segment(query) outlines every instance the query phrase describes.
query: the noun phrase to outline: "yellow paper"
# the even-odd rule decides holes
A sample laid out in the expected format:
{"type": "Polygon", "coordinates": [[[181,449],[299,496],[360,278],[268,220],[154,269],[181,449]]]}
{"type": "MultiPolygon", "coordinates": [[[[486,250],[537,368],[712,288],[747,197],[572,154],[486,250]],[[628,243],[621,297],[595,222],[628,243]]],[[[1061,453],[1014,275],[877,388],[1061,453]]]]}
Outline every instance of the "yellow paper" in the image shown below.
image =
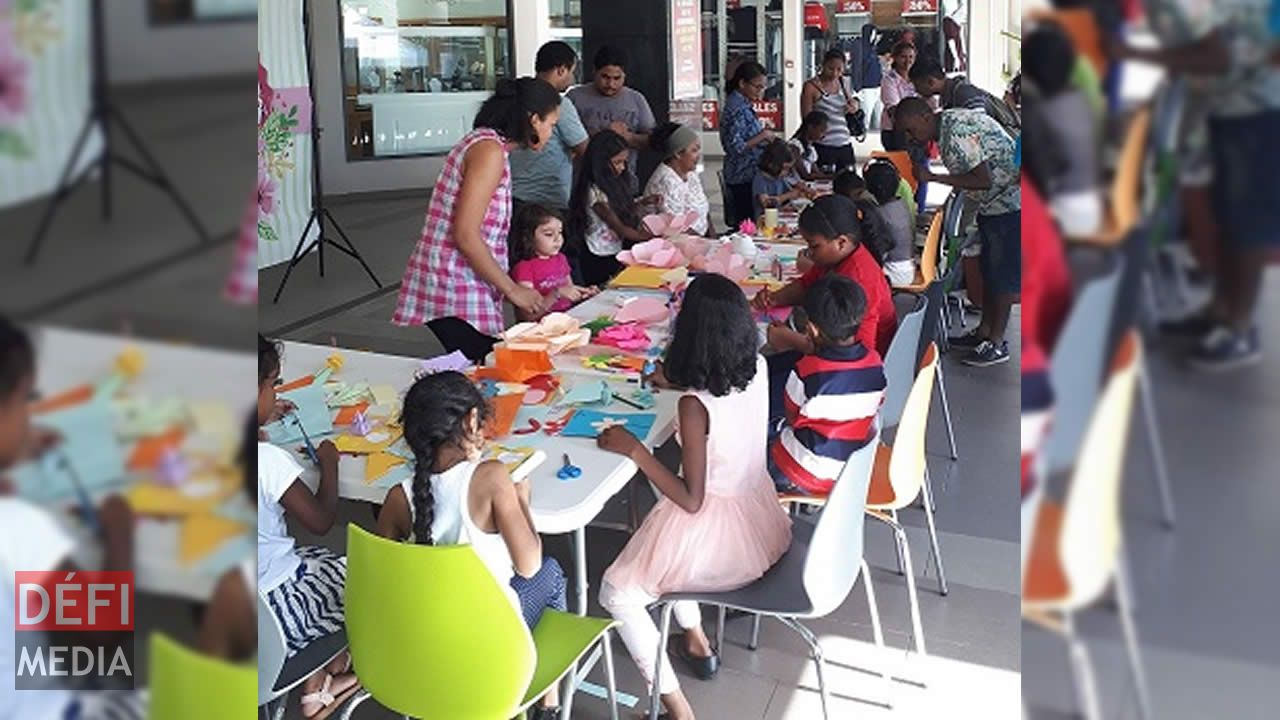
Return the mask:
{"type": "Polygon", "coordinates": [[[364,437],[349,435],[342,435],[334,440],[334,444],[340,453],[351,454],[369,454],[381,452],[398,440],[403,431],[397,427],[387,426],[388,427],[375,429],[374,433],[382,433],[387,435],[386,439],[379,442],[374,442],[364,437]]]}
{"type": "Polygon", "coordinates": [[[669,269],[635,265],[637,266],[630,266],[625,269],[609,282],[609,287],[624,287],[654,289],[661,289],[664,285],[663,277],[669,269]]]}
{"type": "Polygon", "coordinates": [[[373,396],[375,405],[391,408],[399,404],[399,397],[398,393],[392,385],[374,385],[370,387],[370,391],[373,396]]]}
{"type": "Polygon", "coordinates": [[[225,542],[248,532],[248,526],[241,522],[211,514],[199,514],[186,518],[181,529],[180,544],[180,561],[185,565],[191,565],[213,552],[225,542]]]}
{"type": "Polygon", "coordinates": [[[185,516],[210,512],[240,490],[238,482],[238,474],[229,472],[218,475],[202,474],[193,477],[192,484],[212,483],[217,487],[211,492],[198,495],[191,494],[178,488],[147,482],[136,483],[125,492],[125,498],[136,515],[185,516]]]}
{"type": "Polygon", "coordinates": [[[369,455],[366,461],[365,484],[371,484],[395,467],[406,463],[405,459],[395,454],[383,452],[378,452],[369,455]]]}

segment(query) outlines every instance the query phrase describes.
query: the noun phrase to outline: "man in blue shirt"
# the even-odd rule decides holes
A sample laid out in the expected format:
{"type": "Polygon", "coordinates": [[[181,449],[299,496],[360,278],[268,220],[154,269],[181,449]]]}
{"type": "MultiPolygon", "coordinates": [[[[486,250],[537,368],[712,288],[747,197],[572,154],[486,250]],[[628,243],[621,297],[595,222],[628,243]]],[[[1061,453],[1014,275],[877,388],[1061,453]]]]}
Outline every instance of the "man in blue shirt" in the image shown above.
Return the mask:
{"type": "MultiPolygon", "coordinates": [[[[546,145],[538,150],[523,148],[512,151],[509,158],[511,170],[513,196],[518,203],[536,203],[565,213],[568,207],[573,174],[573,163],[587,148],[588,134],[571,99],[565,95],[561,101],[559,119],[546,145]]],[[[535,74],[563,94],[572,84],[578,57],[568,44],[559,41],[545,43],[538,51],[535,62],[535,74]]]]}

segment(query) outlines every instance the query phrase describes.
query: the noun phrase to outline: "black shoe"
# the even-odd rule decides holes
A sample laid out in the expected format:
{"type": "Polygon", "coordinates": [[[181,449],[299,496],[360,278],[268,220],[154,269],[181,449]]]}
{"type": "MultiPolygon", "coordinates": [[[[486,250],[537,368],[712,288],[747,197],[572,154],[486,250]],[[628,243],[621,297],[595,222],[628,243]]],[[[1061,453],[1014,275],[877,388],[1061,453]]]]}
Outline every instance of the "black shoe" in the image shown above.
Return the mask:
{"type": "Polygon", "coordinates": [[[991,341],[985,341],[975,349],[972,356],[961,360],[964,364],[975,367],[986,367],[1007,362],[1010,358],[1006,341],[998,345],[991,341]]]}
{"type": "Polygon", "coordinates": [[[542,706],[538,706],[531,709],[528,715],[528,720],[558,720],[560,713],[560,707],[550,708],[542,706]]]}
{"type": "Polygon", "coordinates": [[[677,641],[675,645],[675,652],[696,678],[705,681],[709,681],[717,674],[720,666],[719,657],[716,653],[704,658],[694,657],[687,652],[682,643],[677,641]]]}
{"type": "Polygon", "coordinates": [[[987,339],[978,334],[976,330],[960,336],[949,337],[948,342],[950,346],[964,349],[972,349],[977,347],[987,339]]]}

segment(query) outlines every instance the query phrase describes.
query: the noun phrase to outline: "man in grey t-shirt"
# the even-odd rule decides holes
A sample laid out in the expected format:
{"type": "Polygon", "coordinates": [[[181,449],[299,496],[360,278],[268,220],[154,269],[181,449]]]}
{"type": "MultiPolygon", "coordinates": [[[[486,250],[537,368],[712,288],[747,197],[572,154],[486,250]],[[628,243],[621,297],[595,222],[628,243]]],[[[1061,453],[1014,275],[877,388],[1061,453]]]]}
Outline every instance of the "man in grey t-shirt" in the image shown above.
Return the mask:
{"type": "MultiPolygon", "coordinates": [[[[572,182],[574,161],[585,152],[589,137],[572,100],[565,96],[561,102],[559,119],[546,145],[539,150],[523,148],[512,151],[509,158],[511,168],[513,197],[519,202],[534,203],[562,211],[568,208],[572,182]]],[[[545,43],[538,51],[535,62],[535,74],[563,94],[571,85],[577,61],[576,52],[567,44],[559,40],[545,43]]]]}
{"type": "Polygon", "coordinates": [[[650,132],[657,126],[652,111],[643,94],[625,85],[627,60],[621,49],[606,45],[599,49],[594,58],[595,75],[592,83],[581,85],[570,90],[567,96],[577,108],[584,126],[591,135],[605,129],[610,129],[622,136],[632,149],[629,165],[633,175],[636,170],[637,150],[648,146],[650,132]]]}

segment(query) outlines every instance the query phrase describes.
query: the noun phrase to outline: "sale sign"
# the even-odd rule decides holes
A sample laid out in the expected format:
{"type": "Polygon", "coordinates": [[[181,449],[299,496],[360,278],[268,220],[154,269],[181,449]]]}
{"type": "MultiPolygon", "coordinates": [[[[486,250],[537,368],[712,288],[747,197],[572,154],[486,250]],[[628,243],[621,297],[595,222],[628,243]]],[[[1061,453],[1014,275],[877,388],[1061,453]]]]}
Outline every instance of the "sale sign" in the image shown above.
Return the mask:
{"type": "Polygon", "coordinates": [[[782,117],[781,102],[777,100],[757,100],[752,103],[753,109],[765,129],[777,131],[781,130],[783,124],[782,117]]]}
{"type": "Polygon", "coordinates": [[[702,100],[702,130],[707,131],[718,129],[719,125],[718,104],[717,100],[702,100]]]}
{"type": "Polygon", "coordinates": [[[939,9],[939,4],[938,0],[902,0],[902,10],[903,14],[911,14],[915,15],[926,14],[936,14],[939,9]]]}
{"type": "Polygon", "coordinates": [[[870,0],[838,0],[837,5],[837,12],[842,14],[849,13],[871,13],[871,5],[870,0]]]}
{"type": "Polygon", "coordinates": [[[16,690],[48,688],[50,679],[74,678],[111,679],[117,688],[122,681],[130,685],[133,679],[134,581],[133,572],[115,571],[19,571],[15,573],[14,661],[16,690]]]}

